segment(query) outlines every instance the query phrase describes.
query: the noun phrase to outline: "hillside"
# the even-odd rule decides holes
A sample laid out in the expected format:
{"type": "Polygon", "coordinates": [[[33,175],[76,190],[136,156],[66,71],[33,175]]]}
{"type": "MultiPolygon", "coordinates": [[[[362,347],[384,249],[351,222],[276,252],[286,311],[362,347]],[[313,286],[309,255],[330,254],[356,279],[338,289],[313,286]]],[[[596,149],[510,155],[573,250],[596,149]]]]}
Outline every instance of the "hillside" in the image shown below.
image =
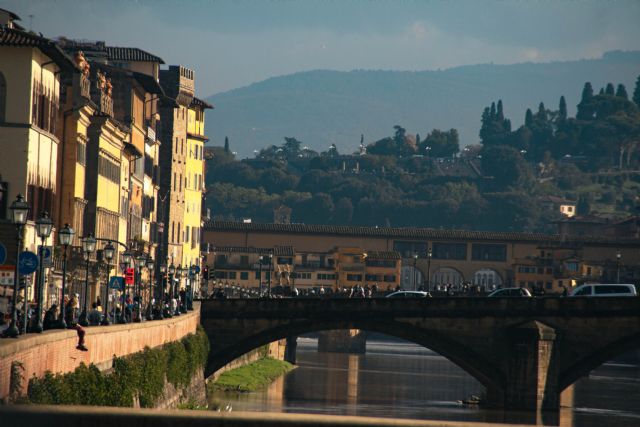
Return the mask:
{"type": "Polygon", "coordinates": [[[433,128],[459,130],[461,145],[477,143],[482,109],[500,97],[504,103],[506,116],[510,118],[515,128],[523,123],[526,107],[535,108],[540,100],[550,108],[557,108],[559,97],[565,95],[570,115],[574,114],[584,82],[589,80],[597,90],[608,82],[624,83],[628,90],[633,90],[635,80],[640,73],[640,52],[618,52],[608,52],[599,59],[543,63],[525,63],[509,65],[488,64],[463,66],[444,70],[419,72],[360,70],[345,72],[318,70],[277,77],[209,97],[216,108],[207,115],[207,132],[213,145],[221,145],[225,136],[229,137],[232,149],[242,157],[252,156],[254,150],[273,144],[281,145],[284,136],[293,136],[315,150],[325,150],[334,142],[340,152],[349,153],[355,151],[363,133],[366,143],[391,135],[394,124],[400,124],[410,133],[425,135],[433,128]]]}

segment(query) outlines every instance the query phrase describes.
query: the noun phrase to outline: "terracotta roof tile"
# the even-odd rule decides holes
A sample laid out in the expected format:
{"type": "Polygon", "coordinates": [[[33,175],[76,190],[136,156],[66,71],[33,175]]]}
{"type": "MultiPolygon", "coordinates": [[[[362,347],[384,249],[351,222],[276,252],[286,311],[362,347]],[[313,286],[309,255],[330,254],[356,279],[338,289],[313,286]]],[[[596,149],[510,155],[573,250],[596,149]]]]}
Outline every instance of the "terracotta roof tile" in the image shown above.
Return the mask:
{"type": "Polygon", "coordinates": [[[31,47],[38,48],[52,59],[62,68],[69,70],[78,71],[73,59],[66,54],[55,42],[47,38],[21,30],[8,28],[0,26],[0,45],[15,47],[31,47]]]}
{"type": "Polygon", "coordinates": [[[135,61],[140,61],[157,62],[161,64],[165,64],[165,62],[159,57],[143,50],[138,48],[126,47],[119,47],[105,46],[105,50],[110,60],[135,61]]]}

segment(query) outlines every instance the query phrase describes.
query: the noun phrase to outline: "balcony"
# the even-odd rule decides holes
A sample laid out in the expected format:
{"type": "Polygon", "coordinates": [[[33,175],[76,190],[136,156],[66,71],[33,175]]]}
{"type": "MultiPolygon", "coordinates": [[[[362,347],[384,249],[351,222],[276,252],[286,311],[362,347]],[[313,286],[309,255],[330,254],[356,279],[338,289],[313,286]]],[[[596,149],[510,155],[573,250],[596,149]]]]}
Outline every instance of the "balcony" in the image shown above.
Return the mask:
{"type": "Polygon", "coordinates": [[[321,268],[321,266],[320,262],[315,262],[311,261],[311,262],[302,263],[298,264],[295,264],[295,269],[298,270],[308,270],[313,271],[317,270],[321,268]]]}
{"type": "Polygon", "coordinates": [[[100,97],[100,112],[102,113],[113,117],[113,99],[104,92],[101,92],[100,97]]]}

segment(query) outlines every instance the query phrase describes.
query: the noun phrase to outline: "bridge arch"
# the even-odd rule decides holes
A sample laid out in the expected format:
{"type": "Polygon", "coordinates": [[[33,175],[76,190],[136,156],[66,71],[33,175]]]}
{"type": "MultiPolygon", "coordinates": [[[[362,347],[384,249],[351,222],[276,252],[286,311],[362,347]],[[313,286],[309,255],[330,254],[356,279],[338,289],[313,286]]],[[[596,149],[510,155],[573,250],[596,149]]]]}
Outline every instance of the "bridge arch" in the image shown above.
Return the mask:
{"type": "Polygon", "coordinates": [[[601,365],[620,355],[632,350],[640,349],[640,333],[636,333],[621,338],[601,348],[594,351],[576,362],[560,373],[558,380],[558,385],[560,392],[577,381],[601,365]]]}
{"type": "MultiPolygon", "coordinates": [[[[212,349],[205,374],[209,376],[233,360],[259,347],[284,338],[298,336],[306,333],[330,330],[358,329],[366,331],[382,333],[412,342],[432,350],[444,357],[461,368],[478,381],[486,388],[488,396],[500,396],[503,391],[505,379],[501,370],[481,354],[450,339],[446,335],[433,330],[424,329],[405,322],[367,320],[338,320],[328,319],[323,321],[312,321],[299,320],[283,323],[278,322],[272,326],[254,332],[235,341],[229,345],[216,351],[212,349]]],[[[216,342],[210,337],[211,343],[216,342]]]]}
{"type": "Polygon", "coordinates": [[[493,289],[500,286],[504,283],[503,279],[499,272],[493,269],[489,268],[483,268],[474,272],[472,279],[472,284],[475,285],[481,286],[488,290],[493,289]]]}
{"type": "Polygon", "coordinates": [[[444,266],[438,268],[432,273],[431,282],[432,287],[450,284],[454,285],[456,287],[460,287],[465,280],[464,275],[461,271],[453,267],[448,266],[444,266]]]}

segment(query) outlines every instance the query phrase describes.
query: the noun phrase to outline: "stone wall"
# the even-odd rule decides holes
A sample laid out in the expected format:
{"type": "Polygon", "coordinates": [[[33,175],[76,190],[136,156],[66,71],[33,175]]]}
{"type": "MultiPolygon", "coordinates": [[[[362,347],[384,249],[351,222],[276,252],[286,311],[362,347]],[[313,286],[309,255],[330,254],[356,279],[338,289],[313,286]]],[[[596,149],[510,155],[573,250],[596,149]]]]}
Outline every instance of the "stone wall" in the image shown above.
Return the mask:
{"type": "MultiPolygon", "coordinates": [[[[207,378],[207,381],[216,381],[221,374],[227,371],[241,367],[257,361],[265,355],[263,348],[258,348],[249,352],[234,360],[215,372],[207,378]]],[[[279,360],[284,360],[285,358],[286,340],[275,341],[267,345],[267,349],[266,356],[279,360]]],[[[211,343],[212,348],[215,347],[215,343],[211,343]]]]}
{"type": "Polygon", "coordinates": [[[28,334],[15,339],[7,338],[0,340],[0,401],[5,399],[9,396],[12,362],[19,362],[22,366],[22,393],[26,393],[28,381],[32,376],[41,377],[47,370],[56,373],[65,373],[73,371],[82,363],[95,365],[100,369],[107,369],[111,367],[114,356],[119,357],[138,352],[147,347],[153,348],[171,342],[176,341],[189,334],[195,333],[200,319],[200,304],[195,302],[193,311],[183,315],[160,321],[151,321],[119,325],[86,327],[85,344],[90,351],[84,352],[76,349],[78,338],[75,330],[52,330],[37,334],[28,334]]]}

